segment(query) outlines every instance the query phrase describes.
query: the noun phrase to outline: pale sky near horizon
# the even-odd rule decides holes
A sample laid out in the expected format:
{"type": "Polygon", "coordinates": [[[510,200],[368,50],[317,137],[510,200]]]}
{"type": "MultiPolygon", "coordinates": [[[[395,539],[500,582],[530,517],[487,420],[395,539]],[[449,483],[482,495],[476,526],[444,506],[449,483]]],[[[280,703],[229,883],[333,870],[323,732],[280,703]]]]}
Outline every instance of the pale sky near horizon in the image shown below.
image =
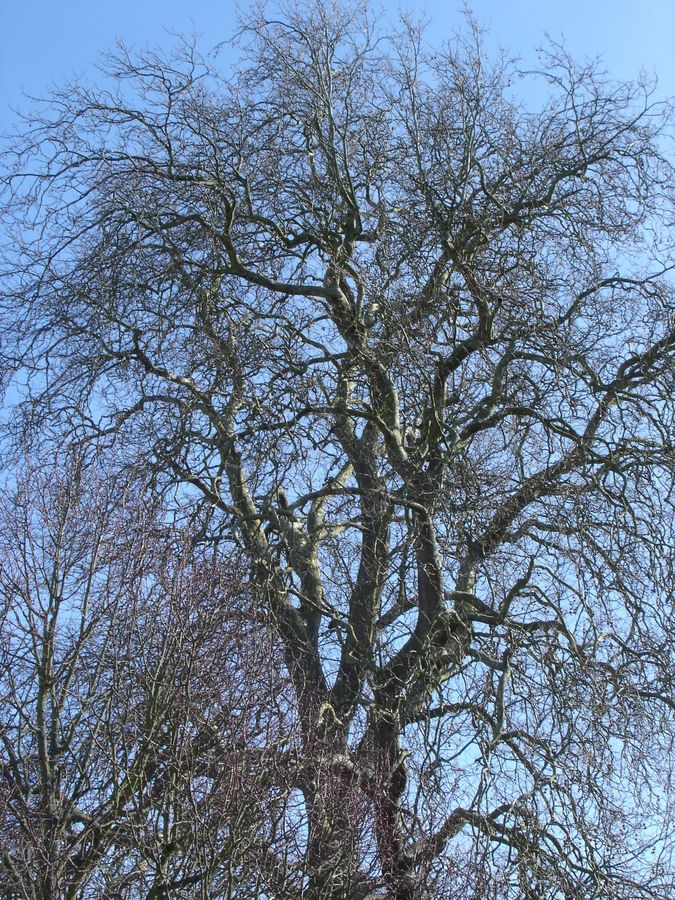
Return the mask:
{"type": "MultiPolygon", "coordinates": [[[[50,82],[58,84],[78,73],[92,75],[96,59],[120,38],[134,49],[169,45],[172,39],[168,31],[200,34],[200,47],[205,51],[231,36],[236,27],[236,9],[248,4],[227,0],[111,0],[0,0],[0,133],[10,131],[17,120],[11,108],[26,105],[21,94],[44,95],[50,82]]],[[[569,51],[578,59],[601,56],[610,75],[620,78],[634,78],[641,69],[659,78],[659,97],[675,95],[675,0],[516,0],[471,0],[466,4],[491,31],[488,46],[500,45],[527,60],[548,32],[554,40],[564,38],[569,51]]],[[[430,0],[417,4],[383,0],[371,4],[394,16],[400,5],[423,11],[430,23],[429,36],[434,42],[449,36],[461,21],[462,0],[430,0]]]]}

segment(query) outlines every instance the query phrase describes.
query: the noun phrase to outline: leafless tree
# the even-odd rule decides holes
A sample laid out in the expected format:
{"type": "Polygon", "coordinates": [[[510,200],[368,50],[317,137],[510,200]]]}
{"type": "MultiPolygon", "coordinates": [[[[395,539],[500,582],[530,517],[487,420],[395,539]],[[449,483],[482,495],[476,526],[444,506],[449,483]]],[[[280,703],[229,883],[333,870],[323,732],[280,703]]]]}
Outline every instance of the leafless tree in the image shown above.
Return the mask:
{"type": "Polygon", "coordinates": [[[265,872],[258,846],[265,838],[268,861],[273,858],[274,840],[270,832],[282,815],[271,811],[289,800],[290,790],[274,773],[279,734],[287,738],[293,727],[284,711],[284,677],[252,611],[250,599],[231,565],[198,557],[185,540],[139,506],[138,493],[79,465],[64,472],[31,473],[3,497],[0,539],[3,561],[0,585],[2,656],[0,660],[1,730],[0,840],[2,896],[40,899],[69,897],[168,898],[191,896],[227,896],[233,883],[249,887],[251,897],[280,871],[265,872]]]}
{"type": "MultiPolygon", "coordinates": [[[[156,495],[188,521],[196,543],[221,560],[236,552],[247,558],[251,617],[262,615],[270,646],[279,640],[294,696],[271,734],[276,771],[286,787],[283,817],[271,797],[254,852],[272,875],[255,890],[269,897],[667,898],[672,892],[673,614],[673,395],[675,308],[671,279],[674,172],[668,160],[667,110],[651,102],[648,84],[614,84],[595,65],[578,66],[556,45],[541,55],[541,71],[521,74],[508,59],[487,60],[475,25],[439,49],[429,49],[413,22],[386,36],[364,7],[320,4],[251,13],[241,33],[236,71],[225,77],[187,45],[170,57],[118,55],[108,61],[102,87],[70,85],[29,117],[26,135],[7,156],[5,213],[12,241],[5,265],[6,365],[26,387],[13,427],[44,448],[58,438],[112,452],[120,466],[145,463],[156,495]],[[534,107],[530,83],[547,97],[534,107]]],[[[236,872],[227,891],[212,886],[210,896],[255,896],[236,872]]],[[[199,838],[222,859],[220,831],[199,838]]]]}

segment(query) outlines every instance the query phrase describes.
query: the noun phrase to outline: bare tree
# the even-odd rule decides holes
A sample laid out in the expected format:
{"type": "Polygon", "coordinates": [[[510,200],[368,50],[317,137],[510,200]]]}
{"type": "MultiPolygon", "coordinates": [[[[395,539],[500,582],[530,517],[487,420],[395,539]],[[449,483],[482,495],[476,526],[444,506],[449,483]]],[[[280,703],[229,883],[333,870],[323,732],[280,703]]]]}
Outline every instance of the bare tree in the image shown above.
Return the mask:
{"type": "MultiPolygon", "coordinates": [[[[185,45],[172,57],[120,55],[108,61],[104,87],[67,86],[29,120],[25,139],[9,153],[5,211],[13,241],[5,263],[6,361],[29,385],[15,422],[17,432],[47,446],[56,437],[113,449],[119,466],[143,460],[164,503],[188,517],[201,545],[223,560],[236,550],[248,559],[251,609],[281,646],[294,696],[284,714],[293,751],[273,755],[286,797],[283,817],[270,797],[254,856],[277,875],[255,889],[269,897],[666,898],[672,890],[673,614],[673,289],[673,172],[666,153],[668,112],[652,102],[647,84],[614,84],[595,66],[578,67],[555,45],[541,56],[541,71],[523,74],[508,60],[486,61],[477,27],[431,51],[410,21],[387,37],[363,8],[322,4],[251,15],[242,31],[238,69],[225,78],[185,45]],[[535,110],[519,99],[518,77],[544,83],[548,98],[535,110]]],[[[250,883],[236,874],[208,896],[249,896],[250,883]]],[[[201,837],[221,857],[219,831],[201,837]]]]}
{"type": "Polygon", "coordinates": [[[0,814],[1,887],[3,896],[27,898],[227,896],[233,883],[247,886],[254,897],[270,878],[279,880],[281,869],[266,872],[258,846],[274,824],[272,797],[282,804],[291,792],[274,774],[279,733],[286,737],[293,727],[284,713],[285,680],[251,610],[250,599],[233,566],[216,559],[201,559],[184,539],[139,506],[139,494],[79,464],[63,474],[33,472],[3,498],[0,543],[4,562],[0,581],[2,654],[0,673],[2,704],[0,814]]]}

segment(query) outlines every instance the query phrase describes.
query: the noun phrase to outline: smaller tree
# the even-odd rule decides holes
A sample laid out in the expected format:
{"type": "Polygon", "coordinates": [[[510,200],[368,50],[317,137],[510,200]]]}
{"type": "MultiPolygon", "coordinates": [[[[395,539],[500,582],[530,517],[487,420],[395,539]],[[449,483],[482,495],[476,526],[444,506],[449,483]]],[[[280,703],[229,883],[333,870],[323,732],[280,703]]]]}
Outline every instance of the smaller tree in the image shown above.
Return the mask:
{"type": "Polygon", "coordinates": [[[186,535],[161,523],[154,510],[144,505],[138,489],[76,463],[63,471],[29,472],[15,489],[3,493],[0,514],[0,647],[0,694],[2,704],[0,814],[0,891],[4,897],[32,898],[196,896],[200,887],[211,884],[216,895],[228,895],[228,882],[261,884],[260,842],[274,822],[269,813],[274,767],[269,759],[279,741],[280,724],[286,717],[283,677],[254,617],[236,566],[196,553],[186,535]]]}

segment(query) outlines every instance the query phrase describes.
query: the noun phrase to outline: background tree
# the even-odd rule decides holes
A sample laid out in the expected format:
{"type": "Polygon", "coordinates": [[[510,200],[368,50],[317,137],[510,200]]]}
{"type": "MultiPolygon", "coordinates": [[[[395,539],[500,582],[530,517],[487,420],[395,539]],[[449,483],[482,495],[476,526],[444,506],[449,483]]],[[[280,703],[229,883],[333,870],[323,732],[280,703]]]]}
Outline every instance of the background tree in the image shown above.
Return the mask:
{"type": "Polygon", "coordinates": [[[25,473],[19,487],[3,495],[0,531],[3,565],[0,580],[0,686],[2,701],[0,812],[1,888],[4,897],[36,898],[228,896],[233,884],[258,897],[268,881],[280,883],[258,848],[264,838],[268,858],[272,858],[280,805],[290,793],[274,775],[279,736],[293,730],[284,708],[284,680],[232,563],[199,555],[183,535],[158,521],[156,511],[141,507],[138,491],[79,463],[64,470],[25,473]]]}
{"type": "Polygon", "coordinates": [[[259,855],[277,847],[268,896],[359,897],[667,897],[672,885],[672,681],[673,415],[672,168],[665,154],[667,111],[651,104],[648,85],[614,85],[594,66],[578,67],[555,45],[541,56],[541,71],[524,76],[546,86],[548,98],[534,110],[521,100],[513,63],[486,61],[475,26],[439,50],[428,50],[413,23],[386,37],[363,8],[321,5],[250,16],[241,34],[241,63],[225,78],[185,45],[172,58],[119,56],[108,61],[106,88],[67,87],[30,121],[24,141],[9,154],[5,212],[13,235],[5,268],[6,364],[25,373],[28,399],[19,408],[18,433],[48,447],[55,438],[113,448],[117,465],[146,463],[155,490],[223,560],[235,550],[248,560],[250,603],[282,646],[298,724],[296,752],[275,757],[295,803],[287,832],[260,821],[259,855]]]}

